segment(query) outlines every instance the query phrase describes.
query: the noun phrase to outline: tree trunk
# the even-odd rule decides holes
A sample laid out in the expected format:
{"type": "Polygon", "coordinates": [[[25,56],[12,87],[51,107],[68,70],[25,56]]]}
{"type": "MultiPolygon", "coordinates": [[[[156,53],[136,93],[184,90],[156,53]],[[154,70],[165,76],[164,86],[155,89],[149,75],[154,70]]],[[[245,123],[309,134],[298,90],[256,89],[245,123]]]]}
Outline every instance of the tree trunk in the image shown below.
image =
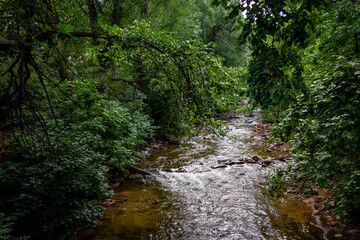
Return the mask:
{"type": "Polygon", "coordinates": [[[111,23],[112,25],[116,25],[120,27],[122,23],[123,12],[124,8],[124,0],[113,0],[113,10],[111,18],[111,23]]]}
{"type": "MultiPolygon", "coordinates": [[[[101,32],[101,29],[97,26],[98,16],[96,8],[96,1],[98,0],[87,0],[87,2],[89,13],[90,27],[92,32],[101,32]]],[[[110,69],[114,69],[114,65],[112,60],[109,58],[104,56],[107,50],[106,51],[106,47],[104,50],[100,51],[100,55],[99,53],[98,57],[100,68],[100,70],[103,72],[110,69]]],[[[94,46],[98,46],[100,44],[97,38],[93,36],[93,44],[94,46]]],[[[109,39],[106,40],[110,41],[109,39]]]]}
{"type": "Polygon", "coordinates": [[[150,0],[144,0],[144,2],[141,6],[140,15],[141,19],[144,19],[146,16],[148,12],[148,7],[150,0]]]}

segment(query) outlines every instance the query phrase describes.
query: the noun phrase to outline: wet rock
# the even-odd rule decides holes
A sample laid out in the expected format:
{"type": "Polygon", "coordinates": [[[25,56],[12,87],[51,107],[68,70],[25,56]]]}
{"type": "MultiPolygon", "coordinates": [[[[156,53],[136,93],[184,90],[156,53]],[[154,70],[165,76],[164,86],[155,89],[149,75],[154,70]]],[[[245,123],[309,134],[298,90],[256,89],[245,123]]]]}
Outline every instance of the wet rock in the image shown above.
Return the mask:
{"type": "Polygon", "coordinates": [[[290,155],[286,154],[285,154],[278,156],[278,160],[281,161],[286,161],[290,159],[290,155]]]}
{"type": "Polygon", "coordinates": [[[254,155],[252,158],[252,160],[258,161],[263,160],[258,156],[254,155]]]}
{"type": "Polygon", "coordinates": [[[221,164],[219,165],[210,167],[213,169],[224,168],[228,167],[227,166],[226,164],[221,164]]]}
{"type": "Polygon", "coordinates": [[[180,173],[187,172],[183,167],[182,169],[182,167],[177,169],[174,171],[180,173]]]}
{"type": "Polygon", "coordinates": [[[183,168],[181,167],[176,169],[166,168],[162,170],[165,172],[170,172],[174,173],[175,172],[179,173],[188,172],[183,168]]]}
{"type": "Polygon", "coordinates": [[[266,167],[273,163],[273,160],[269,159],[268,159],[261,161],[261,165],[264,167],[266,167]]]}
{"type": "Polygon", "coordinates": [[[360,233],[360,230],[356,229],[351,229],[353,230],[350,230],[347,232],[351,234],[360,233]]]}
{"type": "Polygon", "coordinates": [[[253,164],[259,162],[253,159],[246,159],[245,163],[248,163],[253,164]]]}
{"type": "Polygon", "coordinates": [[[231,166],[233,165],[242,164],[244,164],[244,162],[242,161],[235,161],[233,162],[229,162],[225,164],[231,166]]]}
{"type": "Polygon", "coordinates": [[[127,178],[130,180],[139,180],[143,179],[143,175],[139,173],[134,173],[130,174],[127,178]]]}
{"type": "Polygon", "coordinates": [[[337,238],[342,238],[344,236],[341,234],[335,234],[334,237],[337,238]]]}
{"type": "Polygon", "coordinates": [[[320,208],[319,206],[319,211],[323,211],[327,208],[325,206],[321,206],[320,208]]]}
{"type": "Polygon", "coordinates": [[[154,182],[146,179],[143,179],[142,183],[145,185],[151,186],[155,184],[154,182]]]}
{"type": "Polygon", "coordinates": [[[219,160],[217,161],[219,164],[223,164],[229,161],[227,160],[219,160]]]}

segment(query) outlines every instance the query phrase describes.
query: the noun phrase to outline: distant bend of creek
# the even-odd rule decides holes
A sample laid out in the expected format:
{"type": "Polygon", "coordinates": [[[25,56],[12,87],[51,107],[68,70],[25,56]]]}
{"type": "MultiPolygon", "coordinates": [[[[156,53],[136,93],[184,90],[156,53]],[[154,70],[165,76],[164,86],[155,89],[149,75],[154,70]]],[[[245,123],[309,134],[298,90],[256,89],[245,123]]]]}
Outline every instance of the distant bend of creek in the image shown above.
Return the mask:
{"type": "Polygon", "coordinates": [[[261,117],[256,115],[251,123],[245,123],[245,117],[227,119],[225,123],[230,129],[226,137],[201,136],[193,138],[183,146],[173,145],[166,145],[149,156],[146,162],[138,166],[151,172],[155,179],[153,185],[145,185],[131,181],[121,185],[117,190],[113,199],[115,203],[107,209],[99,227],[81,234],[80,239],[112,240],[165,239],[199,240],[224,239],[323,239],[323,230],[318,227],[310,209],[305,203],[284,198],[276,199],[264,195],[262,190],[265,186],[264,175],[272,166],[265,168],[258,164],[236,164],[218,168],[213,168],[225,162],[235,162],[243,158],[250,158],[255,155],[265,158],[270,156],[265,152],[266,146],[258,145],[262,138],[252,131],[255,124],[261,124],[261,117]]]}

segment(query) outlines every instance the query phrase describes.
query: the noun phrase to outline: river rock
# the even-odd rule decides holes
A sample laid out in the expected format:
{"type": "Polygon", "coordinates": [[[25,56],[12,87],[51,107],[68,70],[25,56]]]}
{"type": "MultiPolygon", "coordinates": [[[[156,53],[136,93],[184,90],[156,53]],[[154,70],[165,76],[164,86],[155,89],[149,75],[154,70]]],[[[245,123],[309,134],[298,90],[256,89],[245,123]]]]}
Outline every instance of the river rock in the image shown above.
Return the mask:
{"type": "Polygon", "coordinates": [[[246,163],[248,163],[253,164],[259,162],[253,159],[246,159],[246,163]]]}
{"type": "Polygon", "coordinates": [[[244,164],[244,161],[235,161],[233,162],[229,162],[225,164],[228,165],[230,165],[228,166],[239,164],[244,164]]]}
{"type": "Polygon", "coordinates": [[[139,180],[143,179],[143,175],[139,173],[133,173],[131,174],[128,175],[130,176],[126,177],[130,180],[139,180]]]}
{"type": "Polygon", "coordinates": [[[177,169],[174,171],[180,173],[187,172],[184,168],[181,167],[177,169]]]}
{"type": "Polygon", "coordinates": [[[275,150],[276,146],[276,144],[272,144],[268,147],[270,148],[268,149],[275,150]]]}
{"type": "Polygon", "coordinates": [[[266,167],[273,163],[273,160],[269,159],[268,159],[261,161],[261,165],[264,167],[266,167]]]}
{"type": "Polygon", "coordinates": [[[181,173],[188,172],[183,168],[181,167],[176,169],[168,168],[163,169],[164,172],[174,172],[181,173]]]}
{"type": "Polygon", "coordinates": [[[323,206],[319,206],[319,211],[324,211],[326,208],[324,205],[323,206]]]}
{"type": "Polygon", "coordinates": [[[219,165],[210,167],[213,169],[224,168],[228,167],[227,166],[226,164],[221,164],[219,165]]]}
{"type": "Polygon", "coordinates": [[[284,154],[279,156],[278,155],[278,160],[281,161],[285,161],[289,160],[290,156],[291,155],[285,154],[284,154]]]}

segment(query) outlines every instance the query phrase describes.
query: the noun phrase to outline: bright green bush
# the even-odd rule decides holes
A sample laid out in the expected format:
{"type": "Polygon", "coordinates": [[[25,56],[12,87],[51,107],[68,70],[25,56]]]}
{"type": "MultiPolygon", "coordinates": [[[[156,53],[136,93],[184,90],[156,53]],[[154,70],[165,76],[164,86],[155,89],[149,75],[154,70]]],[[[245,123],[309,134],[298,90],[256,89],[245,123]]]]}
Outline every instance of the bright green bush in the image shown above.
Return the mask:
{"type": "Polygon", "coordinates": [[[71,100],[65,96],[60,99],[58,104],[60,113],[63,118],[61,124],[69,131],[77,131],[79,135],[83,136],[82,142],[87,145],[89,149],[103,155],[103,164],[110,168],[116,168],[124,170],[124,167],[132,163],[133,156],[136,152],[137,147],[146,144],[145,139],[152,139],[155,130],[149,117],[140,111],[142,109],[134,110],[129,110],[126,105],[114,100],[106,100],[105,96],[98,93],[96,89],[95,85],[80,79],[72,82],[65,83],[60,87],[65,91],[71,88],[72,94],[71,100]],[[70,122],[72,127],[67,127],[70,122]]]}

